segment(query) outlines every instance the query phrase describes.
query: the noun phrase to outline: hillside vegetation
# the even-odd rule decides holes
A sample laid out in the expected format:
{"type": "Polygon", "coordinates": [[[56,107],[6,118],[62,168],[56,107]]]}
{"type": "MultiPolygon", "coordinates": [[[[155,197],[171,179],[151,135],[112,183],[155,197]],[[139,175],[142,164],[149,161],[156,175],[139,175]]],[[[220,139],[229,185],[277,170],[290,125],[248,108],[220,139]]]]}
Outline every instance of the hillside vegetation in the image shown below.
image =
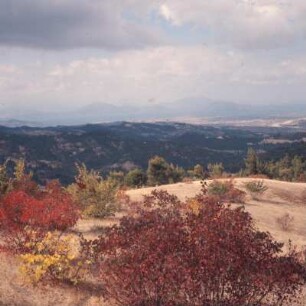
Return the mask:
{"type": "MultiPolygon", "coordinates": [[[[62,229],[69,238],[70,233],[78,235],[81,234],[88,239],[97,239],[98,235],[104,233],[108,234],[101,240],[92,240],[103,248],[98,252],[106,252],[109,256],[113,256],[112,247],[119,248],[131,242],[135,237],[132,231],[136,229],[141,230],[141,224],[153,222],[152,229],[158,231],[152,236],[146,225],[143,229],[143,235],[150,235],[143,237],[143,242],[137,242],[136,247],[140,248],[133,256],[142,256],[140,252],[149,252],[154,244],[155,238],[159,231],[162,236],[156,239],[167,239],[166,231],[169,224],[170,237],[174,234],[170,220],[177,214],[179,208],[185,201],[194,212],[195,216],[199,213],[199,207],[194,207],[194,199],[190,202],[189,198],[193,198],[203,190],[203,183],[199,181],[171,184],[157,187],[143,188],[131,190],[126,192],[130,199],[129,201],[122,193],[121,197],[125,198],[126,203],[115,215],[101,219],[85,218],[78,220],[74,227],[66,232],[66,226],[75,223],[75,215],[71,214],[72,210],[70,208],[70,213],[65,213],[66,218],[62,219],[62,229]],[[138,213],[138,204],[132,204],[136,201],[143,203],[140,208],[147,207],[152,210],[153,215],[148,211],[139,212],[143,216],[139,219],[134,219],[133,215],[138,213]],[[157,208],[156,213],[161,213],[157,219],[154,216],[155,206],[160,200],[162,204],[161,211],[157,208]],[[110,225],[121,224],[117,232],[116,228],[105,231],[110,225]],[[157,193],[163,190],[178,197],[178,199],[163,193],[157,193]],[[130,222],[122,221],[124,216],[130,216],[130,222]],[[147,239],[153,239],[151,243],[146,244],[147,239]],[[153,199],[151,194],[153,190],[158,190],[154,194],[153,199]],[[165,217],[166,223],[159,223],[165,217]],[[106,245],[103,239],[110,239],[106,245]],[[143,201],[143,196],[149,196],[144,202],[143,201]],[[141,245],[150,249],[141,249],[141,245]],[[135,227],[132,222],[136,222],[135,227]],[[158,229],[160,225],[162,229],[158,229]]],[[[123,272],[119,266],[113,266],[113,261],[107,262],[102,261],[101,264],[105,266],[102,271],[106,280],[110,277],[111,282],[103,283],[103,278],[101,279],[103,286],[99,283],[99,276],[94,274],[85,281],[75,287],[70,284],[58,282],[53,283],[49,281],[42,286],[38,284],[34,287],[21,275],[18,267],[20,263],[18,258],[1,254],[0,275],[0,305],[27,305],[31,306],[58,305],[128,305],[124,304],[116,303],[112,298],[105,300],[108,295],[116,299],[119,293],[121,297],[130,298],[126,292],[121,292],[122,284],[120,286],[117,278],[127,277],[123,272]],[[105,285],[108,291],[104,292],[103,287],[105,285]]],[[[244,205],[247,212],[249,212],[255,221],[255,226],[262,231],[267,231],[271,233],[273,238],[280,242],[284,243],[284,252],[290,251],[289,238],[292,242],[291,245],[295,247],[297,252],[301,252],[306,246],[306,183],[293,183],[268,180],[260,180],[266,188],[262,194],[258,194],[255,199],[246,187],[249,182],[259,181],[259,179],[249,178],[238,178],[230,182],[227,178],[216,181],[207,181],[206,188],[210,188],[212,182],[225,183],[229,186],[233,185],[236,190],[244,191],[246,194],[242,198],[243,192],[238,198],[245,203],[233,203],[231,210],[244,205]],[[289,219],[285,217],[289,215],[289,219]]],[[[91,196],[85,192],[87,187],[93,179],[96,184],[105,184],[95,180],[97,173],[93,172],[89,172],[84,168],[80,173],[76,181],[76,188],[80,188],[81,198],[91,196]]],[[[45,225],[53,226],[52,216],[57,216],[52,213],[49,219],[39,217],[38,223],[32,223],[31,227],[39,231],[44,237],[45,225]]],[[[54,192],[55,199],[59,199],[64,196],[66,206],[72,205],[66,197],[66,194],[59,191],[56,186],[49,185],[50,191],[54,192]]],[[[293,301],[283,304],[287,306],[292,305],[303,305],[306,301],[306,297],[299,297],[298,301],[293,301]]],[[[138,274],[139,260],[135,258],[135,262],[128,262],[132,269],[135,269],[135,278],[138,274]]],[[[21,171],[16,173],[16,180],[14,188],[20,188],[21,171]]],[[[215,209],[213,204],[203,198],[204,204],[203,208],[208,205],[206,209],[215,209]]],[[[32,187],[30,201],[34,201],[36,197],[32,185],[26,184],[27,188],[32,187]]],[[[233,230],[232,234],[237,236],[239,240],[239,231],[233,230]]],[[[29,250],[25,250],[22,245],[22,249],[15,249],[16,251],[29,252],[29,250]]],[[[235,212],[230,219],[223,219],[230,221],[235,219],[235,212]]],[[[66,267],[68,274],[74,267],[66,267]]],[[[131,252],[134,248],[124,250],[124,252],[131,252]]],[[[167,279],[169,275],[163,280],[167,283],[171,279],[167,279]]],[[[14,196],[5,201],[9,201],[14,201],[14,196]]],[[[155,262],[159,263],[159,258],[156,256],[155,262]]],[[[175,222],[181,222],[185,219],[178,219],[175,222]]],[[[62,277],[61,274],[53,274],[57,277],[62,277]]],[[[238,209],[237,221],[240,220],[239,213],[238,209]]],[[[222,226],[226,224],[223,221],[219,224],[222,226]]],[[[151,265],[149,261],[142,264],[151,265]]],[[[175,248],[178,244],[174,244],[171,249],[175,248]]],[[[197,201],[203,201],[199,197],[197,201]]],[[[164,257],[164,251],[160,254],[164,257]]],[[[136,298],[143,298],[137,295],[136,298]]],[[[195,202],[196,206],[200,202],[195,202]]],[[[215,222],[213,218],[210,222],[215,222]]],[[[68,246],[64,244],[64,249],[68,246]]],[[[180,273],[185,273],[182,269],[180,273]]],[[[249,221],[246,220],[246,226],[249,221]]],[[[38,204],[42,205],[43,201],[38,204]]],[[[52,210],[52,206],[48,208],[52,210]]],[[[175,218],[179,218],[178,214],[175,218]]],[[[130,280],[131,276],[127,276],[130,280]]],[[[291,286],[288,282],[287,286],[291,286]]],[[[27,180],[30,178],[23,178],[27,180]]]]}
{"type": "Polygon", "coordinates": [[[126,172],[137,167],[146,169],[148,160],[156,155],[164,157],[168,162],[186,169],[191,168],[196,164],[207,165],[222,162],[226,172],[238,172],[242,167],[247,153],[248,147],[252,146],[258,151],[263,159],[276,160],[283,158],[287,152],[291,157],[295,155],[304,156],[306,133],[289,128],[271,128],[231,127],[196,125],[169,122],[153,123],[138,123],[118,122],[120,123],[88,125],[71,127],[32,128],[28,127],[10,128],[0,126],[0,163],[8,159],[15,160],[21,158],[26,160],[28,168],[33,171],[37,180],[42,183],[49,179],[60,179],[61,183],[66,184],[71,183],[75,174],[75,163],[85,163],[89,168],[107,173],[114,170],[126,172]]]}

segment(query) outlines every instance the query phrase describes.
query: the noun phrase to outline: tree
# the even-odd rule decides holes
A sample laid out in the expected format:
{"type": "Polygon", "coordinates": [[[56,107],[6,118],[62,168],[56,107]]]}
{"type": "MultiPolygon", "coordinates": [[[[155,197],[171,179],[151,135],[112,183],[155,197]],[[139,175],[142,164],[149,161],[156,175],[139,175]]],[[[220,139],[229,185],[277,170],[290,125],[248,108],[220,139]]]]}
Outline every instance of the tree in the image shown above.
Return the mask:
{"type": "Polygon", "coordinates": [[[125,184],[130,187],[137,187],[137,188],[141,187],[145,185],[147,181],[147,176],[145,172],[138,168],[139,169],[134,169],[128,172],[125,178],[125,184]]]}
{"type": "Polygon", "coordinates": [[[258,157],[255,150],[253,148],[249,148],[247,154],[247,156],[245,160],[246,173],[249,175],[254,175],[258,174],[258,164],[259,162],[258,157]]]}
{"type": "Polygon", "coordinates": [[[176,183],[182,181],[184,176],[185,176],[185,172],[184,169],[178,166],[176,166],[172,164],[171,163],[168,167],[167,172],[168,183],[173,184],[171,183],[176,183]]]}
{"type": "Polygon", "coordinates": [[[208,168],[210,177],[215,178],[221,177],[223,175],[224,169],[223,164],[221,163],[217,163],[213,164],[208,164],[208,168]]]}
{"type": "Polygon", "coordinates": [[[198,164],[194,166],[193,170],[193,174],[194,178],[199,179],[204,179],[206,178],[205,171],[202,165],[198,164]]]}
{"type": "Polygon", "coordinates": [[[235,209],[223,204],[218,198],[207,196],[204,192],[195,198],[201,208],[195,213],[179,209],[179,202],[165,192],[156,192],[143,205],[147,209],[140,209],[137,216],[124,217],[118,226],[107,229],[101,237],[95,241],[101,281],[108,298],[114,300],[120,305],[141,305],[145,306],[162,305],[205,305],[209,306],[216,305],[228,306],[247,305],[282,305],[286,301],[292,302],[305,282],[305,269],[298,261],[294,250],[287,255],[282,255],[282,244],[273,240],[269,233],[256,230],[251,216],[241,207],[235,209]]]}
{"type": "Polygon", "coordinates": [[[169,165],[164,158],[163,158],[159,156],[155,156],[149,160],[148,165],[147,173],[148,179],[148,184],[152,186],[159,185],[167,184],[169,180],[168,177],[169,165]]]}
{"type": "Polygon", "coordinates": [[[3,163],[5,164],[0,165],[0,194],[1,196],[5,194],[8,190],[10,185],[10,178],[8,177],[7,170],[7,162],[3,163]]]}
{"type": "Polygon", "coordinates": [[[26,167],[24,159],[19,159],[14,162],[13,176],[8,175],[8,161],[1,165],[0,166],[0,196],[3,196],[9,192],[13,190],[22,190],[28,193],[34,194],[39,191],[37,183],[33,181],[33,175],[31,172],[29,173],[26,172],[26,167]]]}
{"type": "Polygon", "coordinates": [[[293,173],[293,168],[291,164],[291,160],[289,155],[287,153],[278,163],[278,169],[279,179],[283,180],[288,181],[292,180],[294,174],[293,173]]]}
{"type": "Polygon", "coordinates": [[[112,180],[113,182],[117,184],[118,187],[122,186],[124,183],[125,177],[124,172],[120,171],[111,171],[108,176],[108,179],[112,180]]]}
{"type": "Polygon", "coordinates": [[[306,164],[303,157],[299,156],[294,156],[292,159],[287,153],[284,157],[277,161],[260,162],[258,166],[263,165],[261,170],[260,168],[260,173],[265,173],[268,177],[288,181],[304,181],[306,173],[306,164]]]}
{"type": "Polygon", "coordinates": [[[302,158],[298,156],[294,156],[294,157],[291,162],[293,173],[293,180],[298,181],[301,176],[304,172],[304,164],[302,158]]]}
{"type": "Polygon", "coordinates": [[[100,176],[99,172],[92,170],[88,170],[84,164],[82,165],[77,165],[78,174],[75,178],[75,183],[74,183],[67,187],[67,190],[72,196],[83,212],[84,215],[91,217],[103,218],[105,217],[114,215],[119,208],[116,195],[117,195],[118,187],[117,182],[111,179],[104,179],[100,176]]]}

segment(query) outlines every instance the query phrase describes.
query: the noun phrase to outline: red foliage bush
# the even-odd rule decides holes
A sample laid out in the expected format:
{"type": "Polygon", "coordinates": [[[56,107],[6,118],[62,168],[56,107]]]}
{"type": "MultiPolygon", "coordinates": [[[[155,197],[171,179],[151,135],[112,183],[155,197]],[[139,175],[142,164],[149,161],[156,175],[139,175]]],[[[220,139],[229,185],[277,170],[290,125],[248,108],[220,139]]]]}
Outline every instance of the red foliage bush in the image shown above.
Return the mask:
{"type": "Polygon", "coordinates": [[[246,193],[243,191],[236,188],[231,188],[227,193],[225,198],[226,202],[233,203],[244,203],[245,201],[246,193]]]}
{"type": "Polygon", "coordinates": [[[115,300],[121,305],[141,305],[145,306],[158,305],[221,305],[225,306],[250,305],[280,305],[284,302],[295,298],[305,281],[305,270],[298,262],[293,251],[287,256],[281,255],[282,244],[275,242],[269,234],[255,230],[251,216],[242,207],[234,209],[221,203],[214,197],[210,197],[204,194],[198,196],[197,201],[202,204],[198,214],[184,213],[171,204],[171,196],[165,193],[155,192],[155,196],[147,199],[146,204],[150,209],[140,210],[137,217],[126,217],[122,219],[120,225],[109,228],[96,242],[101,281],[109,297],[115,300]]]}
{"type": "Polygon", "coordinates": [[[30,239],[34,239],[33,234],[38,241],[44,236],[46,232],[56,230],[63,231],[72,226],[76,223],[79,217],[79,213],[76,206],[72,200],[70,195],[63,190],[57,182],[53,182],[47,185],[45,189],[35,193],[35,195],[29,194],[23,190],[14,190],[7,194],[0,202],[0,229],[6,241],[7,248],[17,253],[26,247],[26,242],[30,239]]]}

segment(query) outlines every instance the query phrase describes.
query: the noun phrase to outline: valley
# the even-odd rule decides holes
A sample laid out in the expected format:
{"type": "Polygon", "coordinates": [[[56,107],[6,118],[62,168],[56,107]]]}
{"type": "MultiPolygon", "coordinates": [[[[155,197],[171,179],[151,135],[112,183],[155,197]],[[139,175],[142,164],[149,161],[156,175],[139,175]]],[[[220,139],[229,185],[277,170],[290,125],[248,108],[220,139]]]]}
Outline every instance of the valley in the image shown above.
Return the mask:
{"type": "Polygon", "coordinates": [[[132,122],[118,122],[106,124],[92,124],[77,126],[62,126],[42,128],[32,127],[0,127],[0,162],[7,160],[25,159],[28,169],[33,172],[36,179],[41,182],[51,179],[58,179],[64,184],[71,183],[75,174],[75,163],[84,163],[90,168],[101,171],[104,175],[114,170],[121,171],[128,171],[136,167],[146,169],[149,159],[156,155],[162,156],[171,163],[187,169],[191,168],[196,164],[201,164],[205,166],[210,163],[217,163],[222,162],[227,172],[237,172],[242,168],[248,147],[255,148],[263,160],[276,160],[282,158],[285,154],[305,156],[306,142],[305,143],[306,130],[289,127],[229,126],[179,123],[173,122],[136,123],[132,122]]]}

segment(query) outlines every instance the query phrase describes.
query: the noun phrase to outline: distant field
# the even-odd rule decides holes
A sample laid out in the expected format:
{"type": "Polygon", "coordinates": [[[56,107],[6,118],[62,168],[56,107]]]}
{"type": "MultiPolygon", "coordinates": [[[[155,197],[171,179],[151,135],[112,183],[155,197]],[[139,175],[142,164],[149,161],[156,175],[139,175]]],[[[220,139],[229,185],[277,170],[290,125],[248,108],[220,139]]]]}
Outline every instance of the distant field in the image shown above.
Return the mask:
{"type": "MultiPolygon", "coordinates": [[[[245,205],[246,210],[249,211],[254,218],[258,227],[262,230],[269,231],[277,241],[284,241],[286,248],[289,238],[299,250],[306,246],[306,184],[302,183],[292,183],[269,180],[265,180],[265,183],[269,188],[260,201],[254,201],[248,195],[245,205]],[[286,231],[282,230],[276,221],[277,217],[281,217],[284,213],[288,213],[294,218],[293,227],[290,231],[286,231]]],[[[92,306],[96,305],[109,306],[114,306],[108,302],[104,302],[102,298],[96,293],[85,290],[77,290],[69,287],[35,288],[26,283],[18,276],[17,264],[15,260],[6,258],[6,255],[0,255],[0,305],[31,306],[92,306]]],[[[170,185],[166,185],[155,188],[146,188],[128,191],[127,194],[134,200],[141,200],[143,195],[148,194],[154,189],[162,189],[166,190],[170,193],[175,194],[182,200],[193,196],[199,192],[201,187],[200,181],[189,183],[179,183],[170,185]]],[[[83,232],[88,237],[94,237],[98,235],[100,228],[117,223],[123,214],[121,213],[115,217],[104,220],[85,219],[79,221],[75,229],[76,231],[83,232]]],[[[244,189],[244,183],[250,179],[236,179],[235,183],[238,188],[244,189]]],[[[300,305],[306,305],[306,296],[300,305]]]]}

